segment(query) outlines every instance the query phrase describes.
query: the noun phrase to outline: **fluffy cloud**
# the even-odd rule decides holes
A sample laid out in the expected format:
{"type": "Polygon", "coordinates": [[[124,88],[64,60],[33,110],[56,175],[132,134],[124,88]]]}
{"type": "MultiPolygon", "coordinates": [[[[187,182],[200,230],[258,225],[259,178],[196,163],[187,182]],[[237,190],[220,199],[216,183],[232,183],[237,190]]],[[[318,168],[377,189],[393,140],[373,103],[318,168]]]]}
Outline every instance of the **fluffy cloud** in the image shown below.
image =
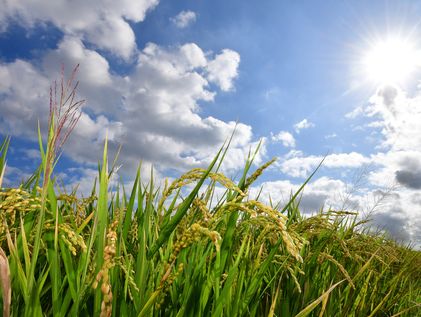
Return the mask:
{"type": "Polygon", "coordinates": [[[7,165],[6,166],[4,177],[2,183],[2,187],[7,187],[12,186],[17,183],[21,183],[23,181],[27,180],[32,174],[33,173],[25,172],[19,168],[7,165]]]}
{"type": "Polygon", "coordinates": [[[271,137],[272,141],[276,142],[280,142],[286,147],[295,147],[295,140],[292,134],[286,131],[280,131],[279,133],[275,135],[271,134],[271,137]]]}
{"type": "MultiPolygon", "coordinates": [[[[133,71],[125,77],[112,74],[106,59],[98,53],[85,47],[77,37],[65,36],[56,49],[46,52],[42,60],[31,63],[20,60],[9,63],[0,64],[0,88],[2,103],[2,112],[0,132],[6,134],[13,130],[13,134],[34,139],[38,118],[44,128],[47,124],[50,78],[58,77],[60,62],[70,65],[81,63],[79,77],[81,81],[80,94],[87,102],[79,122],[65,149],[67,155],[78,162],[87,163],[96,163],[100,154],[105,134],[107,130],[111,151],[115,152],[119,144],[123,145],[121,156],[122,169],[123,173],[131,173],[137,167],[139,160],[156,163],[160,169],[172,168],[183,170],[208,164],[225,140],[236,130],[223,166],[226,171],[234,170],[242,165],[249,149],[256,146],[250,126],[232,121],[226,122],[213,117],[200,117],[201,103],[212,102],[217,91],[209,88],[209,69],[220,63],[221,58],[231,65],[238,65],[238,53],[225,50],[216,55],[206,54],[195,44],[191,43],[171,48],[164,48],[152,43],[147,44],[137,57],[137,62],[133,71]],[[230,56],[234,59],[230,63],[230,56]]],[[[235,76],[232,72],[230,75],[221,75],[221,89],[227,89],[227,79],[232,86],[235,76]]],[[[266,150],[264,141],[261,154],[266,150]]]]}
{"type": "Polygon", "coordinates": [[[421,124],[421,91],[416,91],[411,97],[399,87],[391,85],[379,87],[366,105],[358,107],[352,112],[348,114],[346,118],[353,119],[363,116],[370,121],[366,126],[378,135],[377,140],[377,147],[380,151],[371,155],[372,161],[379,167],[370,172],[369,179],[371,186],[376,186],[393,189],[394,195],[381,209],[381,213],[373,215],[373,220],[379,227],[398,239],[413,241],[416,245],[421,246],[421,232],[419,228],[421,224],[421,207],[419,198],[421,186],[421,124]]]}
{"type": "Polygon", "coordinates": [[[397,190],[383,201],[380,209],[379,207],[373,212],[370,215],[374,225],[396,239],[406,242],[410,241],[419,248],[421,245],[421,233],[420,229],[421,223],[421,207],[417,202],[412,200],[414,196],[414,191],[403,188],[397,190]]]}
{"type": "Polygon", "coordinates": [[[379,89],[375,95],[370,99],[370,103],[366,109],[365,114],[378,119],[382,129],[381,131],[384,136],[384,140],[383,145],[393,151],[403,151],[415,149],[420,149],[421,143],[421,125],[419,124],[421,116],[421,95],[418,91],[414,97],[408,97],[400,88],[392,86],[387,86],[379,89]]]}
{"type": "MultiPolygon", "coordinates": [[[[300,200],[300,210],[304,213],[310,214],[318,212],[321,208],[328,209],[341,209],[347,202],[343,199],[347,191],[347,184],[340,180],[337,180],[326,177],[321,177],[311,182],[307,185],[299,198],[300,200]]],[[[282,207],[287,204],[292,195],[298,190],[301,185],[285,180],[280,181],[267,181],[256,187],[251,188],[251,197],[256,196],[260,193],[260,198],[267,203],[271,201],[275,203],[280,203],[281,208],[282,207]],[[261,187],[263,187],[263,191],[259,192],[261,187]]],[[[346,198],[355,200],[355,197],[348,197],[346,198]]]]}
{"type": "Polygon", "coordinates": [[[228,91],[233,89],[233,81],[238,75],[238,66],[240,62],[240,55],[236,52],[232,50],[228,49],[224,49],[221,53],[216,56],[213,60],[209,62],[206,69],[208,73],[206,78],[211,82],[216,84],[224,91],[228,91]]]}
{"type": "Polygon", "coordinates": [[[300,133],[301,130],[310,128],[315,126],[314,123],[310,122],[306,119],[303,119],[303,120],[295,124],[294,123],[294,128],[296,132],[296,133],[300,133]]]}
{"type": "MultiPolygon", "coordinates": [[[[73,167],[65,170],[59,173],[56,176],[59,182],[64,185],[64,190],[68,192],[75,190],[80,197],[87,197],[91,195],[93,188],[94,180],[98,178],[98,168],[73,167]]],[[[119,185],[118,165],[116,169],[112,174],[108,185],[111,193],[114,193],[119,185]]],[[[151,168],[150,164],[141,165],[142,181],[146,184],[150,180],[151,168]]],[[[134,180],[125,183],[125,188],[129,193],[133,187],[134,180]]],[[[154,180],[155,184],[159,183],[161,179],[161,175],[154,170],[154,180]]],[[[99,195],[99,189],[97,185],[96,190],[96,195],[99,195]]]]}
{"type": "Polygon", "coordinates": [[[0,132],[7,135],[12,131],[14,135],[23,136],[35,135],[38,117],[41,121],[41,124],[45,127],[49,109],[48,101],[49,99],[48,93],[50,83],[48,79],[40,75],[37,69],[29,63],[21,60],[8,64],[0,64],[0,97],[1,103],[0,132]]]}
{"type": "MultiPolygon", "coordinates": [[[[293,152],[286,155],[285,160],[279,163],[282,172],[293,177],[305,177],[317,167],[323,159],[323,156],[314,156],[316,155],[305,156],[300,152],[293,152]]],[[[362,154],[354,152],[347,153],[331,154],[326,156],[322,166],[329,168],[358,168],[371,162],[371,159],[363,156],[362,154]]]]}
{"type": "Polygon", "coordinates": [[[113,1],[102,0],[88,1],[57,0],[53,1],[31,0],[32,1],[16,0],[12,1],[6,0],[0,0],[0,6],[2,9],[0,15],[0,32],[6,30],[8,24],[13,20],[30,27],[40,24],[51,23],[61,30],[64,34],[78,37],[91,43],[98,48],[108,50],[120,57],[127,59],[131,56],[136,49],[135,39],[135,35],[128,21],[135,23],[143,21],[147,11],[153,8],[158,4],[158,0],[141,0],[137,1],[133,0],[113,1]]]}
{"type": "Polygon", "coordinates": [[[421,174],[421,127],[419,123],[421,120],[421,96],[418,91],[413,97],[408,97],[404,91],[397,86],[388,86],[380,87],[370,100],[369,104],[366,107],[359,111],[359,115],[363,115],[373,120],[367,126],[378,131],[382,137],[378,142],[378,147],[384,151],[377,153],[372,158],[382,167],[373,173],[371,179],[374,184],[380,185],[384,185],[386,181],[394,180],[399,184],[408,188],[417,190],[421,188],[421,184],[418,184],[418,179],[421,174]]]}
{"type": "Polygon", "coordinates": [[[182,11],[170,20],[179,28],[184,28],[190,25],[196,21],[196,16],[195,12],[191,11],[182,11]]]}
{"type": "MultiPolygon", "coordinates": [[[[222,143],[236,130],[235,135],[223,166],[227,170],[236,169],[242,163],[250,148],[257,146],[257,142],[252,140],[251,126],[232,121],[226,122],[213,117],[200,116],[201,105],[213,101],[218,89],[225,91],[232,90],[237,76],[240,57],[238,53],[227,48],[218,53],[204,52],[194,43],[168,48],[164,48],[152,43],[147,44],[140,52],[136,46],[135,36],[130,24],[143,21],[146,13],[157,5],[158,0],[126,0],[115,2],[105,0],[81,1],[58,0],[47,4],[38,0],[28,2],[0,0],[0,32],[6,31],[10,22],[16,22],[27,28],[52,24],[63,32],[63,36],[56,48],[44,52],[38,60],[30,61],[19,60],[9,63],[0,63],[0,95],[2,106],[0,133],[7,134],[13,131],[13,135],[34,139],[38,119],[44,129],[47,125],[50,80],[59,77],[61,64],[68,66],[80,63],[80,95],[87,100],[79,124],[68,142],[66,153],[75,161],[91,164],[97,160],[107,130],[110,150],[115,152],[119,144],[123,145],[124,171],[132,171],[140,159],[158,164],[163,170],[168,167],[182,170],[188,168],[207,165],[222,143]],[[121,58],[135,62],[134,70],[125,76],[112,74],[108,60],[101,54],[101,50],[106,50],[121,58]]],[[[195,13],[184,10],[173,20],[181,28],[194,21],[195,13]]],[[[264,138],[261,153],[265,153],[264,138]]]]}
{"type": "MultiPolygon", "coordinates": [[[[215,60],[206,61],[201,50],[196,44],[187,44],[171,50],[161,48],[154,44],[148,44],[139,56],[138,63],[135,73],[130,78],[130,92],[125,101],[125,126],[130,132],[127,136],[127,143],[139,144],[139,151],[144,151],[143,156],[153,161],[157,159],[175,167],[180,165],[197,166],[209,161],[209,154],[226,139],[236,126],[234,122],[224,122],[212,117],[202,118],[198,115],[199,106],[198,101],[212,101],[216,92],[208,90],[208,82],[202,74],[209,63],[215,60]],[[158,149],[164,146],[167,157],[157,158],[163,151],[158,149]]],[[[237,132],[232,144],[233,148],[246,146],[251,140],[251,127],[239,123],[236,128],[237,132]]]]}

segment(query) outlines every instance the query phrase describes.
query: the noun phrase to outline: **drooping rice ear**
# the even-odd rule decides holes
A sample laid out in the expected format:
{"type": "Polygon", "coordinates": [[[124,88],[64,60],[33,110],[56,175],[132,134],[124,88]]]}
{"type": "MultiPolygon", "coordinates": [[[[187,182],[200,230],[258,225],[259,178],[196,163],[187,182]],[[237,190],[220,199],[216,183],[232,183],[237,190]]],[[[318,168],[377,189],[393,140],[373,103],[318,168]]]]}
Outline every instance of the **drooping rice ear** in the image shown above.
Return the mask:
{"type": "Polygon", "coordinates": [[[2,289],[3,301],[3,317],[8,317],[10,316],[11,294],[11,285],[9,265],[7,257],[2,248],[0,247],[0,285],[2,289]]]}

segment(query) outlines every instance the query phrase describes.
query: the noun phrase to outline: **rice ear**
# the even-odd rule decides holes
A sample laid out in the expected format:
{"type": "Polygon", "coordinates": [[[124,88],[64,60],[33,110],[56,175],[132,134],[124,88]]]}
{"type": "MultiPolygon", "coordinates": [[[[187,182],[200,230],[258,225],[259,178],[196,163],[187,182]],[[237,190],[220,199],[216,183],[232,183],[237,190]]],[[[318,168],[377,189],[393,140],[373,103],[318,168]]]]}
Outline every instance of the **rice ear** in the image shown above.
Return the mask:
{"type": "Polygon", "coordinates": [[[6,255],[1,247],[0,248],[0,282],[2,290],[3,298],[3,317],[8,317],[10,316],[11,294],[11,288],[10,273],[8,260],[6,255]]]}

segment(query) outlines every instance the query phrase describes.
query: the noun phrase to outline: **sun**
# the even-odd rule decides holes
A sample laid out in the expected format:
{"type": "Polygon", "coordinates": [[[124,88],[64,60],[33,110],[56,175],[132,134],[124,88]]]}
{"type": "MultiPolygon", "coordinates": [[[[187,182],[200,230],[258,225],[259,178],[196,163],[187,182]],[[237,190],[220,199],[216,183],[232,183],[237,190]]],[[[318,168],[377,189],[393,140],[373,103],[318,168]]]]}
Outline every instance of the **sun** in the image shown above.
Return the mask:
{"type": "Polygon", "coordinates": [[[363,61],[365,70],[367,74],[368,79],[376,84],[398,84],[408,79],[412,72],[421,66],[421,57],[420,53],[411,42],[399,37],[390,37],[388,38],[377,42],[371,45],[367,52],[363,61]]]}

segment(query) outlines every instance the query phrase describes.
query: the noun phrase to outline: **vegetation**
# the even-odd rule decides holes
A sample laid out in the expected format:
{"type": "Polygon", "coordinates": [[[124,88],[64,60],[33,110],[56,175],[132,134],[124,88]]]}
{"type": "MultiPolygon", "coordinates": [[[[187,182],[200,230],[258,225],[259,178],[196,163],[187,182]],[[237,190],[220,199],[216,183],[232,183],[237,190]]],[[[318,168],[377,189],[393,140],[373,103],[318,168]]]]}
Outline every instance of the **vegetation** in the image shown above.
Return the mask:
{"type": "Polygon", "coordinates": [[[62,80],[60,97],[52,91],[49,133],[45,145],[38,132],[42,164],[32,177],[16,188],[1,188],[9,139],[3,141],[0,148],[0,276],[4,316],[50,316],[339,316],[414,316],[419,313],[421,302],[421,253],[401,246],[379,234],[375,235],[367,233],[355,214],[343,211],[322,211],[311,217],[303,217],[299,210],[299,198],[306,181],[285,206],[266,205],[248,194],[250,187],[271,161],[250,174],[254,154],[249,155],[240,179],[236,184],[218,171],[229,144],[221,149],[207,169],[195,169],[159,189],[152,178],[146,185],[138,169],[132,191],[128,194],[122,185],[111,193],[109,182],[114,170],[113,165],[108,170],[107,141],[99,168],[98,183],[93,184],[92,193],[88,198],[77,198],[75,191],[67,194],[60,189],[52,175],[61,147],[77,121],[80,102],[76,102],[73,76],[66,84],[62,80]],[[224,196],[217,201],[215,192],[217,186],[226,188],[224,196]],[[186,187],[193,188],[186,196],[186,187]]]}

